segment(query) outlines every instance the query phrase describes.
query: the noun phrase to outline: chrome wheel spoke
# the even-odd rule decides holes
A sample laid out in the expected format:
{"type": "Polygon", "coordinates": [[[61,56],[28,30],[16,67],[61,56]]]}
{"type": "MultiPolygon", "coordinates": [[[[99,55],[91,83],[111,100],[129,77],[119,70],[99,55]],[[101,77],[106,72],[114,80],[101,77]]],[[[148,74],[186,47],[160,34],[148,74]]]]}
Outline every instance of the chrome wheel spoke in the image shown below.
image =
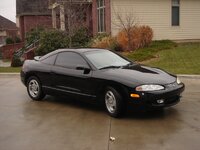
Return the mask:
{"type": "Polygon", "coordinates": [[[30,81],[28,87],[29,85],[29,92],[32,97],[37,97],[39,93],[39,83],[35,80],[34,79],[30,81]]]}
{"type": "Polygon", "coordinates": [[[112,91],[107,91],[106,95],[105,96],[105,103],[107,108],[110,113],[114,113],[116,110],[116,100],[114,95],[112,91]]]}

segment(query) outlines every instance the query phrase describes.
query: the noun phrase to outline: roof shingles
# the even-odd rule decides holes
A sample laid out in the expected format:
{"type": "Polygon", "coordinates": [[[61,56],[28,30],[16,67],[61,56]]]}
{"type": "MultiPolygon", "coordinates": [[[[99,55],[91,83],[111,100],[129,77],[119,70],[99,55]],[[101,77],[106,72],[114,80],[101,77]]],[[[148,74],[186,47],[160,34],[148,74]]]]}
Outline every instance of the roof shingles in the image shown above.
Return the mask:
{"type": "Polygon", "coordinates": [[[6,30],[4,29],[13,30],[18,30],[17,26],[16,28],[16,23],[15,23],[0,15],[0,30],[6,30]]]}

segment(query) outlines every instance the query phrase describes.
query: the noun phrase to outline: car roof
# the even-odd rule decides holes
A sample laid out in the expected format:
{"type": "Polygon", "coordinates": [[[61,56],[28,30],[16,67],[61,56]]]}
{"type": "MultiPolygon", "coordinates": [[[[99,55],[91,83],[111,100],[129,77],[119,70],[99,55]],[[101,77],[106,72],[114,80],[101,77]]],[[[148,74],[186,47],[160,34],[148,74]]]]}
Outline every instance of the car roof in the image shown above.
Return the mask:
{"type": "Polygon", "coordinates": [[[59,49],[54,51],[55,53],[64,52],[73,51],[71,52],[83,53],[92,51],[105,50],[107,49],[93,48],[74,48],[66,49],[68,48],[64,49],[59,49]]]}
{"type": "Polygon", "coordinates": [[[74,52],[83,54],[83,53],[87,52],[96,51],[103,50],[107,50],[107,49],[93,48],[65,48],[63,49],[58,49],[47,54],[41,57],[40,60],[46,59],[47,58],[52,55],[57,54],[61,52],[74,52]]]}

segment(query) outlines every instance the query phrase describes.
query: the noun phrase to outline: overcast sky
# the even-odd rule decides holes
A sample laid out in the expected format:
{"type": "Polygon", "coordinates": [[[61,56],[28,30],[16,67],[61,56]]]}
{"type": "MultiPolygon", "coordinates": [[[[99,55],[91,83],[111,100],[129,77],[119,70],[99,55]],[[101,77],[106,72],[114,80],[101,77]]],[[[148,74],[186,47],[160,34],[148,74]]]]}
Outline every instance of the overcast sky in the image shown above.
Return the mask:
{"type": "Polygon", "coordinates": [[[0,0],[0,15],[1,15],[6,18],[14,22],[16,22],[16,0],[0,0]]]}

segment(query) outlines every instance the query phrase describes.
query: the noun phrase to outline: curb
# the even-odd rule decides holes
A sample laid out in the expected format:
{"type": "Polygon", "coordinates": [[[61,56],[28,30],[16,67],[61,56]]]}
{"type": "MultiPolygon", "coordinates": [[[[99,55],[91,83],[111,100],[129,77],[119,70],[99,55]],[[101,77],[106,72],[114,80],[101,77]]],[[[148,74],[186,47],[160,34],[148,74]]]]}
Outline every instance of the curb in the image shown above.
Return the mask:
{"type": "Polygon", "coordinates": [[[200,75],[189,75],[183,74],[179,74],[176,76],[183,78],[196,79],[200,79],[200,75]]]}
{"type": "Polygon", "coordinates": [[[19,76],[21,74],[19,73],[0,73],[0,76],[19,76]]]}

